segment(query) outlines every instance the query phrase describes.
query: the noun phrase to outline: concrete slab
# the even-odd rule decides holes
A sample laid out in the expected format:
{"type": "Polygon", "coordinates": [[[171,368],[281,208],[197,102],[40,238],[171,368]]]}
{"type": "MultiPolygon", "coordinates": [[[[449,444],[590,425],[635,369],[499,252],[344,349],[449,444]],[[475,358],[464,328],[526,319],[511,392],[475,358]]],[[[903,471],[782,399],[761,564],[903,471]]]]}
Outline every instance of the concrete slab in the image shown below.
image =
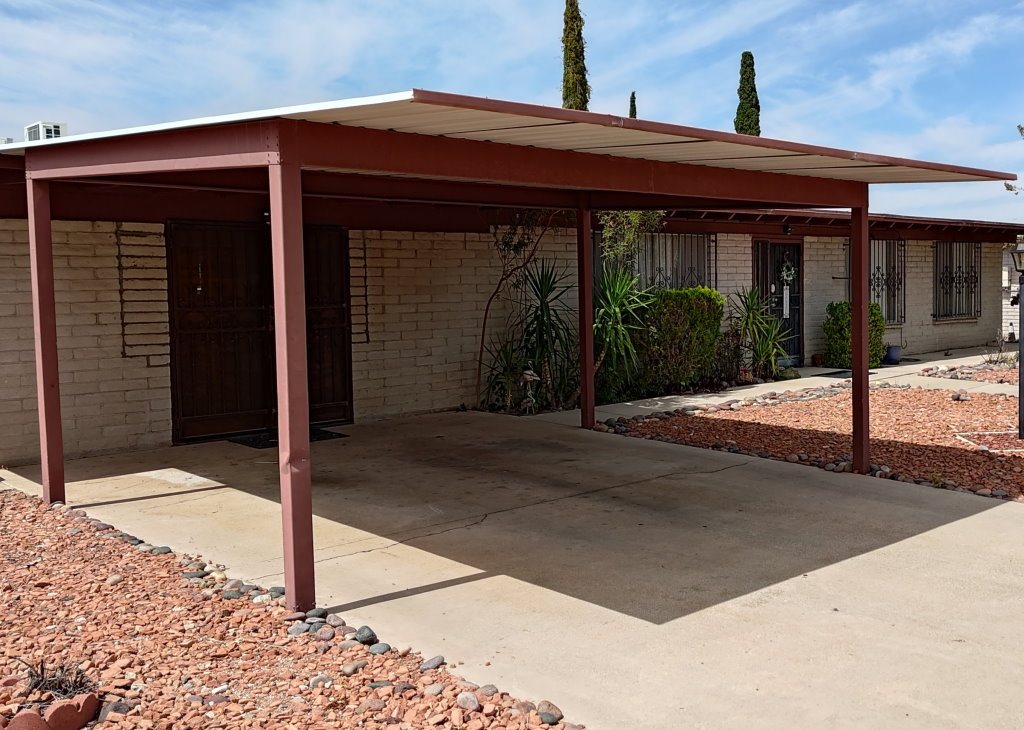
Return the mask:
{"type": "MultiPolygon", "coordinates": [[[[1024,523],[1024,505],[732,455],[572,429],[534,419],[453,413],[352,426],[347,439],[314,443],[318,599],[354,622],[369,623],[388,641],[447,656],[470,678],[537,700],[547,697],[594,730],[705,728],[863,727],[900,728],[1020,727],[1024,716],[1017,693],[993,687],[1019,670],[1024,566],[1017,543],[1024,523]]],[[[99,517],[154,542],[224,561],[232,575],[272,585],[280,580],[281,561],[275,454],[223,442],[69,462],[69,498],[99,517]]],[[[38,493],[36,469],[1,472],[8,484],[38,493]]]]}

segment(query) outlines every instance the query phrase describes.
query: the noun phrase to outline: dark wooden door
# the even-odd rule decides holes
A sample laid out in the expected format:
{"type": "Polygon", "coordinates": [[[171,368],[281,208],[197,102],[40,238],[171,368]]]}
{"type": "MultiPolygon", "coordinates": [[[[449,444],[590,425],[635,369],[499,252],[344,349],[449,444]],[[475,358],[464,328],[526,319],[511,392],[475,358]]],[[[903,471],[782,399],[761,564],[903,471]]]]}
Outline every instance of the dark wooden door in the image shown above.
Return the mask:
{"type": "MultiPolygon", "coordinates": [[[[266,225],[182,223],[167,226],[172,374],[173,436],[179,442],[270,429],[277,427],[272,275],[269,236],[266,225]]],[[[341,228],[307,227],[306,232],[307,337],[311,422],[341,422],[351,420],[351,350],[347,235],[341,228]]]]}
{"type": "Polygon", "coordinates": [[[770,312],[782,322],[784,335],[788,338],[783,345],[789,359],[781,364],[788,366],[802,366],[803,349],[802,292],[802,246],[800,242],[761,240],[754,240],[755,268],[755,284],[768,299],[770,312]]]}

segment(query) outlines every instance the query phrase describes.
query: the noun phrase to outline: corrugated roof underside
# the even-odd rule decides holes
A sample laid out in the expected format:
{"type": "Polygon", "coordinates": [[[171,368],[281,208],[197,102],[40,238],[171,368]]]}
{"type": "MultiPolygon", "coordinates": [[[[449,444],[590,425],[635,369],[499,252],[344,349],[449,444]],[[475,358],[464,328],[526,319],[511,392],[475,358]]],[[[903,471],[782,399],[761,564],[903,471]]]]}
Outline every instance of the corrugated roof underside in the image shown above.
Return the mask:
{"type": "Polygon", "coordinates": [[[371,106],[293,114],[288,117],[307,121],[366,127],[385,130],[648,160],[876,183],[983,180],[988,178],[955,172],[893,165],[870,161],[804,153],[779,149],[623,128],[421,103],[403,100],[371,106]]]}

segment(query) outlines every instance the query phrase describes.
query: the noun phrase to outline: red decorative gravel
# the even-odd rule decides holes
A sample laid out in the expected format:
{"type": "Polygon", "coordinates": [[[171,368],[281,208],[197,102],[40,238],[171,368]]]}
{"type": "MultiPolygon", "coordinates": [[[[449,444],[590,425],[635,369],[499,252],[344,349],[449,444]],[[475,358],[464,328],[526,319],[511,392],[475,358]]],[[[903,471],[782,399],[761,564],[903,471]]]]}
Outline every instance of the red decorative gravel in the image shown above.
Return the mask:
{"type": "MultiPolygon", "coordinates": [[[[952,482],[967,489],[1002,489],[1016,499],[1024,490],[1024,454],[985,452],[963,441],[957,434],[967,432],[1017,431],[1017,398],[1003,395],[971,394],[969,401],[953,401],[948,390],[882,389],[871,391],[872,463],[888,466],[895,474],[938,482],[952,482]]],[[[783,459],[793,454],[809,454],[813,460],[838,460],[851,453],[851,393],[846,391],[833,396],[766,407],[751,406],[691,416],[675,416],[664,420],[633,424],[631,429],[641,434],[659,434],[700,446],[728,443],[742,450],[762,451],[783,459]]]]}
{"type": "MultiPolygon", "coordinates": [[[[489,695],[449,673],[445,666],[421,672],[422,655],[394,650],[373,656],[363,644],[342,651],[337,644],[317,641],[312,634],[289,636],[282,599],[264,604],[204,596],[183,577],[182,556],[143,554],[98,528],[14,490],[0,489],[0,702],[0,718],[9,718],[28,703],[50,703],[49,695],[26,696],[25,667],[17,661],[79,664],[97,683],[103,703],[124,702],[100,727],[160,730],[262,728],[284,730],[323,728],[457,728],[464,730],[543,728],[576,729],[566,722],[546,726],[531,705],[515,709],[518,700],[501,691],[489,695]],[[342,667],[360,659],[368,663],[349,678],[342,675],[342,667]],[[310,680],[322,674],[331,682],[311,689],[310,680]],[[441,684],[437,697],[424,692],[433,684],[441,684]],[[394,683],[371,689],[373,681],[394,683]]],[[[385,627],[374,627],[386,642],[385,627]]]]}

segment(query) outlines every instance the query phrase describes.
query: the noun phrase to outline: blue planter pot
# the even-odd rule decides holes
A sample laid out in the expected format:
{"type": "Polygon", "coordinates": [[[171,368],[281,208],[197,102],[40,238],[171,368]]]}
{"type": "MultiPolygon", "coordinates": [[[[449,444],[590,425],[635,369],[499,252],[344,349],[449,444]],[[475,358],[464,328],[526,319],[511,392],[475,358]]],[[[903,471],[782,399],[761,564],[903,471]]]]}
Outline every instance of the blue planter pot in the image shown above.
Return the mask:
{"type": "Polygon", "coordinates": [[[897,365],[901,362],[902,349],[902,345],[888,345],[886,349],[883,361],[884,364],[897,365]]]}

